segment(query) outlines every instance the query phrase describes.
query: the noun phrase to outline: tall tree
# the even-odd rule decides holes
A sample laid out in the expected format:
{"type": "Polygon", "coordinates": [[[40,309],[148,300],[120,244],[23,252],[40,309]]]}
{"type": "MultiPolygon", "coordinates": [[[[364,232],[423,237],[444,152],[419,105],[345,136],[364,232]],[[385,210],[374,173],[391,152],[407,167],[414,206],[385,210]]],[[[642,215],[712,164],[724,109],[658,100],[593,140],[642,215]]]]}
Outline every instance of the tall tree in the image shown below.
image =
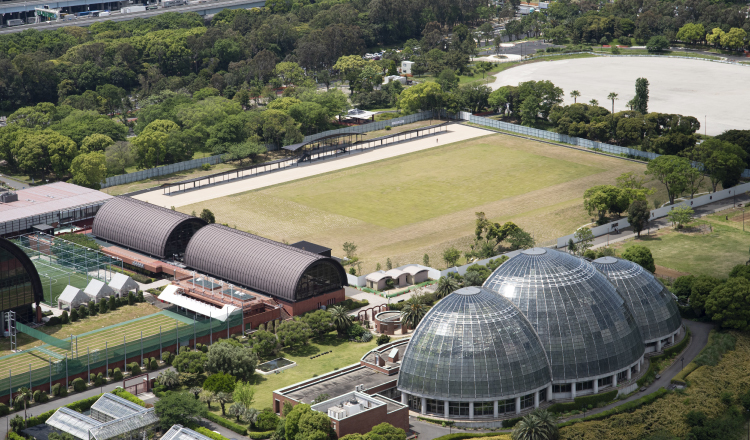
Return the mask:
{"type": "Polygon", "coordinates": [[[637,78],[635,85],[635,96],[633,99],[633,110],[637,111],[644,115],[648,113],[649,88],[649,81],[645,78],[637,78]]]}
{"type": "Polygon", "coordinates": [[[689,161],[685,158],[676,156],[662,155],[653,160],[648,163],[646,173],[648,175],[652,175],[663,184],[665,185],[668,195],[670,204],[673,204],[676,197],[685,190],[687,184],[685,178],[687,169],[691,166],[689,161]]]}
{"type": "Polygon", "coordinates": [[[650,211],[648,208],[648,203],[644,200],[634,200],[628,209],[628,222],[636,233],[639,238],[641,233],[645,229],[646,225],[650,218],[650,211]]]}

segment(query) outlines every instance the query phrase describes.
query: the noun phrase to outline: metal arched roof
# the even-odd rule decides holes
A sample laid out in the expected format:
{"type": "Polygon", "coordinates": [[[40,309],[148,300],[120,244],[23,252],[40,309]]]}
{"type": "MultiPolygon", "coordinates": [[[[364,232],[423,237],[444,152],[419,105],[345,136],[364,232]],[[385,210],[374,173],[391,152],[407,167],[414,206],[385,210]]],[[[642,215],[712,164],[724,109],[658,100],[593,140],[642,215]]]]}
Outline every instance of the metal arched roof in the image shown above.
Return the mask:
{"type": "Polygon", "coordinates": [[[12,242],[4,238],[0,238],[0,267],[8,263],[7,270],[12,269],[12,266],[7,261],[12,263],[12,259],[17,260],[21,265],[28,276],[33,290],[33,302],[38,303],[44,300],[44,296],[43,289],[40,278],[35,266],[26,253],[12,242]]]}
{"type": "Polygon", "coordinates": [[[268,239],[221,225],[211,224],[199,230],[190,241],[186,249],[184,261],[187,266],[196,270],[249,288],[263,294],[267,294],[288,301],[296,301],[296,290],[299,282],[305,272],[314,265],[321,263],[331,265],[338,273],[341,284],[346,281],[346,273],[341,265],[335,259],[316,254],[268,239]]]}
{"type": "Polygon", "coordinates": [[[155,205],[126,196],[119,196],[109,201],[102,206],[96,215],[93,224],[93,234],[99,238],[151,255],[161,258],[167,258],[166,249],[168,240],[177,227],[187,223],[193,223],[198,227],[207,225],[202,219],[155,205]]]}

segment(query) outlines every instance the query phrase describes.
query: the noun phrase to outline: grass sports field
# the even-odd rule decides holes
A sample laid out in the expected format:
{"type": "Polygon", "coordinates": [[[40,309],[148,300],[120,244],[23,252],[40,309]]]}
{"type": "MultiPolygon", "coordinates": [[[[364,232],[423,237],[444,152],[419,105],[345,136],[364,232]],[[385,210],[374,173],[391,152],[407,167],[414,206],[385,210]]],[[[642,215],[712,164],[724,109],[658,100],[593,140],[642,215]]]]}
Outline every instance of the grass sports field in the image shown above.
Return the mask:
{"type": "MultiPolygon", "coordinates": [[[[216,221],[280,241],[308,240],[334,249],[334,254],[342,255],[342,244],[347,241],[355,243],[366,272],[390,258],[394,265],[420,261],[427,252],[432,266],[444,266],[441,255],[445,247],[454,246],[465,252],[472,243],[476,212],[483,211],[494,222],[513,221],[531,233],[539,244],[566,234],[591,220],[582,207],[582,193],[590,187],[599,184],[614,184],[617,176],[628,171],[641,173],[646,169],[643,164],[504,135],[490,135],[387,159],[266,188],[179,207],[180,211],[188,213],[208,208],[215,213],[216,221]]],[[[667,200],[662,185],[653,182],[648,184],[657,189],[656,199],[667,200]]]]}
{"type": "MultiPolygon", "coordinates": [[[[174,329],[178,324],[181,332],[192,332],[192,326],[188,324],[189,318],[182,317],[178,320],[161,312],[85,333],[78,334],[78,355],[86,357],[87,349],[92,351],[101,350],[97,355],[104,355],[105,343],[110,347],[123,345],[123,337],[130,343],[137,345],[142,331],[144,338],[158,334],[160,326],[163,332],[174,329]]],[[[15,375],[21,372],[48,366],[49,355],[39,351],[31,351],[0,358],[0,378],[7,377],[9,369],[15,375]]],[[[62,326],[59,331],[50,334],[59,339],[66,339],[70,338],[69,329],[73,326],[62,326]]],[[[67,354],[70,359],[71,352],[55,347],[45,346],[46,350],[63,357],[67,354]]],[[[96,317],[83,319],[81,322],[99,317],[104,317],[108,315],[100,315],[96,317]]],[[[121,309],[127,309],[135,306],[125,306],[121,309]]],[[[57,360],[53,358],[53,363],[57,360]]]]}
{"type": "Polygon", "coordinates": [[[33,261],[38,273],[43,286],[45,302],[51,305],[57,306],[57,298],[69,284],[84,290],[91,278],[81,273],[76,272],[70,268],[65,268],[49,262],[35,259],[33,261]]]}

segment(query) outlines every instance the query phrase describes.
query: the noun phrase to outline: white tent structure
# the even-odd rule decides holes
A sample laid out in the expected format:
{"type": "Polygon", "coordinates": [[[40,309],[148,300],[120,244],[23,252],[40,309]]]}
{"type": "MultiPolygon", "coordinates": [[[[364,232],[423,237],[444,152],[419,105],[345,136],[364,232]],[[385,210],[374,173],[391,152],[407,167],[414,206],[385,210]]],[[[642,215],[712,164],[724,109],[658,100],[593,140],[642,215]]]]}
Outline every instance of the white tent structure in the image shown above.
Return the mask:
{"type": "Polygon", "coordinates": [[[99,280],[95,279],[91,279],[89,283],[84,290],[84,292],[89,298],[97,303],[101,300],[106,298],[114,294],[114,291],[107,285],[103,282],[99,280]]]}
{"type": "Polygon", "coordinates": [[[157,298],[162,301],[167,302],[200,315],[213,318],[225,323],[229,316],[241,310],[237,307],[226,304],[219,308],[178,293],[178,287],[174,285],[168,285],[157,298]]]}
{"type": "Polygon", "coordinates": [[[114,293],[117,297],[126,297],[129,292],[133,291],[137,292],[139,289],[139,284],[130,277],[124,274],[116,273],[112,278],[108,285],[112,289],[114,293]]]}
{"type": "Polygon", "coordinates": [[[61,309],[66,308],[69,310],[76,308],[83,304],[87,304],[90,298],[82,291],[78,288],[70,285],[68,285],[63,291],[58,298],[58,308],[61,309]]]}

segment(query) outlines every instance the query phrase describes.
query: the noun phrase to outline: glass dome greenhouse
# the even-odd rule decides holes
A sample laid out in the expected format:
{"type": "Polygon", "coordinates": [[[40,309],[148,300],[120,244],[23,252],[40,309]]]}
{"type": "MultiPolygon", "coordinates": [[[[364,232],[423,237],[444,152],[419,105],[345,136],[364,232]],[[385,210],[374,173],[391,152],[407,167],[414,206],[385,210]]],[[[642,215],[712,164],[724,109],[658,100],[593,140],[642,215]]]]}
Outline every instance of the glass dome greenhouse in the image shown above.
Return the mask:
{"type": "Polygon", "coordinates": [[[562,383],[613,375],[638,363],[645,350],[642,336],[631,311],[612,283],[589,262],[566,253],[550,249],[535,248],[522,251],[504,263],[486,280],[484,287],[499,294],[513,303],[526,317],[536,332],[544,348],[550,363],[553,383],[562,383]]]}
{"type": "Polygon", "coordinates": [[[549,386],[551,379],[549,366],[542,344],[531,325],[518,308],[505,298],[480,287],[465,287],[454,292],[436,304],[425,316],[415,330],[403,357],[398,382],[398,389],[411,395],[448,401],[495,401],[527,394],[549,386]]]}
{"type": "Polygon", "coordinates": [[[678,307],[671,293],[653,274],[639,265],[630,261],[612,257],[603,257],[593,261],[593,265],[600,271],[605,274],[616,287],[633,313],[644,341],[648,343],[664,339],[678,331],[681,326],[681,319],[678,307]]]}

